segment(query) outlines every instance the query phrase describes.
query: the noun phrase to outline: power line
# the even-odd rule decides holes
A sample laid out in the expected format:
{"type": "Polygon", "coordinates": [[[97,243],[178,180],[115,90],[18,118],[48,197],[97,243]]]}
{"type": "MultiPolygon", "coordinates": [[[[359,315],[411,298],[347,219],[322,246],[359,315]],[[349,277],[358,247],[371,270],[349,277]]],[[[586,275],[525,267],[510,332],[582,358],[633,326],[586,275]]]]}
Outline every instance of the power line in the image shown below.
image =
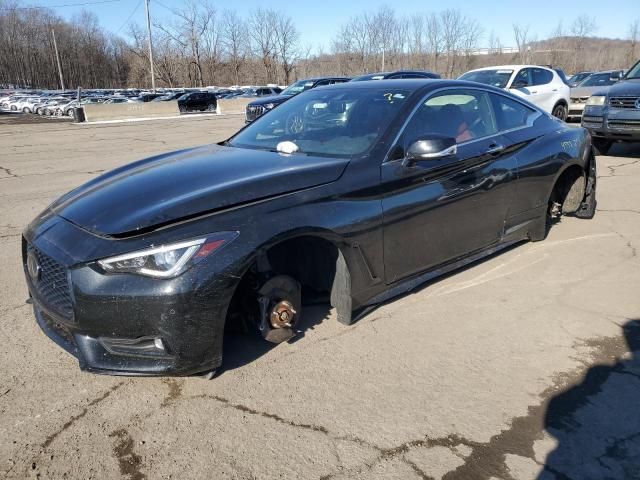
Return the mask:
{"type": "Polygon", "coordinates": [[[68,4],[54,5],[40,6],[18,7],[4,7],[0,8],[0,10],[30,10],[47,9],[56,8],[73,7],[95,5],[100,4],[120,2],[122,0],[101,0],[97,1],[78,3],[68,4]]]}
{"type": "Polygon", "coordinates": [[[121,26],[117,29],[115,33],[117,34],[128,24],[131,19],[135,14],[142,3],[143,0],[140,0],[134,9],[129,16],[121,26]]]}

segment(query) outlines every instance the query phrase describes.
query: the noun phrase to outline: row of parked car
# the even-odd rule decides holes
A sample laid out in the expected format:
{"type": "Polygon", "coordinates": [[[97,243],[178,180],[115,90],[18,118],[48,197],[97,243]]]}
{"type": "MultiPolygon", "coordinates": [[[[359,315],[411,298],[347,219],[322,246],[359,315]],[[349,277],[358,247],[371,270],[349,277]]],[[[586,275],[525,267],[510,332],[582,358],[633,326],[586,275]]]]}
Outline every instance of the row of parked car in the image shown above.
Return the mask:
{"type": "Polygon", "coordinates": [[[109,104],[151,102],[157,102],[177,100],[181,112],[210,111],[216,110],[218,98],[255,98],[276,95],[282,92],[282,88],[275,86],[268,86],[262,87],[248,86],[229,89],[214,88],[208,89],[161,89],[155,92],[134,89],[120,90],[90,90],[82,91],[80,100],[77,99],[77,91],[66,92],[26,91],[0,93],[0,109],[13,112],[31,113],[46,116],[73,117],[74,108],[89,104],[109,104]]]}

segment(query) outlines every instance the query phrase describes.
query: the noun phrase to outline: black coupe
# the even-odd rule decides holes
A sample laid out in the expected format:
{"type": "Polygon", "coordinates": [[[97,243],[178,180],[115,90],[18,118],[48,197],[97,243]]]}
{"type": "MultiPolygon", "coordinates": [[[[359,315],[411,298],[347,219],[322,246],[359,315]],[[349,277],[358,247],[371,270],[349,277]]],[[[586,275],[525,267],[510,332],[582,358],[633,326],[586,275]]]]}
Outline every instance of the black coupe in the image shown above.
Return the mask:
{"type": "Polygon", "coordinates": [[[275,343],[291,339],[305,310],[303,299],[325,295],[341,323],[350,324],[372,307],[421,283],[518,242],[543,240],[553,218],[565,213],[588,219],[595,213],[595,161],[589,135],[584,129],[568,126],[508,92],[475,83],[441,80],[383,80],[375,82],[356,82],[309,90],[287,101],[221,143],[159,155],[110,171],[56,200],[25,229],[22,247],[24,270],[37,321],[50,337],[77,357],[82,368],[96,372],[132,375],[185,375],[212,372],[221,365],[224,328],[240,327],[275,343]]]}

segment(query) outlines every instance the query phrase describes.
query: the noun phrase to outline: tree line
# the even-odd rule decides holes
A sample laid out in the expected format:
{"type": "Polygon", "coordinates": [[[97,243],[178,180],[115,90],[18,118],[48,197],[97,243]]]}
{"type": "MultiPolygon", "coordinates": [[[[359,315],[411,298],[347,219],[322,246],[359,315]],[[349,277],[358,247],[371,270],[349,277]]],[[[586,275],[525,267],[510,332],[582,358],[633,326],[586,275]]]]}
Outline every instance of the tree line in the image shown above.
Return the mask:
{"type": "MultiPolygon", "coordinates": [[[[426,13],[398,14],[392,7],[384,6],[346,19],[326,45],[305,46],[300,31],[291,17],[279,10],[258,8],[243,17],[231,9],[219,9],[207,1],[188,0],[178,9],[165,6],[160,0],[154,0],[151,7],[165,10],[152,25],[154,64],[157,85],[171,87],[201,87],[213,85],[288,84],[299,78],[329,74],[350,76],[368,72],[401,69],[429,69],[451,79],[470,69],[495,64],[522,63],[551,64],[568,72],[629,67],[640,55],[640,20],[634,20],[629,23],[625,39],[597,39],[597,23],[594,17],[580,15],[567,25],[559,23],[546,39],[539,39],[530,34],[530,25],[514,24],[511,48],[503,46],[493,31],[487,32],[478,21],[455,8],[426,13]]],[[[53,39],[54,32],[61,60],[61,65],[66,88],[101,88],[150,87],[149,59],[146,28],[125,22],[116,34],[105,31],[94,14],[85,11],[68,21],[46,8],[25,7],[19,0],[0,0],[0,85],[13,85],[43,88],[60,88],[53,39]]]]}

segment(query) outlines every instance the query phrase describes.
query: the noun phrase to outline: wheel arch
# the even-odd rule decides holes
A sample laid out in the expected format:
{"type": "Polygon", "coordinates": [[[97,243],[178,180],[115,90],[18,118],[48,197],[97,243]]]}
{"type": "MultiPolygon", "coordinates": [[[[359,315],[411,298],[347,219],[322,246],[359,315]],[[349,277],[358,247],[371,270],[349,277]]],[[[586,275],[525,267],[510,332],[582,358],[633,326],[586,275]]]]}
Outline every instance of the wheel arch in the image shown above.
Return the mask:
{"type": "MultiPolygon", "coordinates": [[[[330,304],[336,309],[338,321],[347,325],[352,323],[352,314],[351,275],[353,261],[350,255],[351,246],[348,241],[333,231],[321,228],[301,228],[280,233],[261,244],[244,263],[244,267],[233,293],[230,310],[233,306],[235,297],[243,294],[242,289],[248,288],[250,275],[264,278],[273,275],[287,275],[293,277],[303,285],[318,291],[326,291],[329,295],[330,304]]],[[[235,313],[230,311],[227,315],[227,320],[235,313]]]]}

